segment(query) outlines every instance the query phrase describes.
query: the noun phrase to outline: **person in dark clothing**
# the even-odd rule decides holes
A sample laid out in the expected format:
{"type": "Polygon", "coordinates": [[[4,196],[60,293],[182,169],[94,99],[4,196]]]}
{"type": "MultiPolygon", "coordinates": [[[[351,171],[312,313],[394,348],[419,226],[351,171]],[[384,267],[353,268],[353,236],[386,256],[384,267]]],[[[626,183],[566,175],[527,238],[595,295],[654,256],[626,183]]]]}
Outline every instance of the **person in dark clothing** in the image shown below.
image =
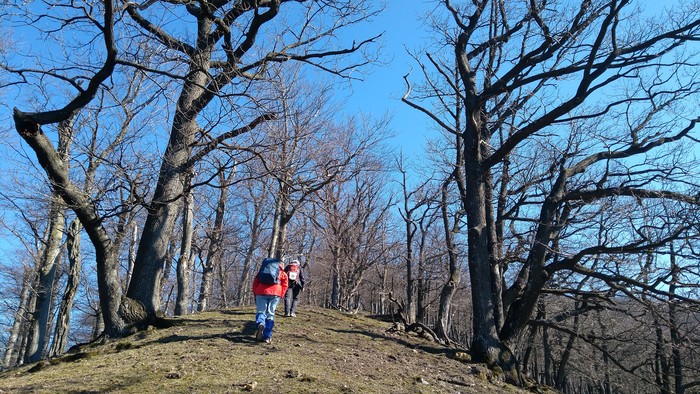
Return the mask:
{"type": "Polygon", "coordinates": [[[301,266],[299,260],[292,260],[284,269],[288,277],[289,285],[284,298],[284,317],[295,317],[298,301],[299,292],[303,291],[305,284],[305,277],[301,266]]]}

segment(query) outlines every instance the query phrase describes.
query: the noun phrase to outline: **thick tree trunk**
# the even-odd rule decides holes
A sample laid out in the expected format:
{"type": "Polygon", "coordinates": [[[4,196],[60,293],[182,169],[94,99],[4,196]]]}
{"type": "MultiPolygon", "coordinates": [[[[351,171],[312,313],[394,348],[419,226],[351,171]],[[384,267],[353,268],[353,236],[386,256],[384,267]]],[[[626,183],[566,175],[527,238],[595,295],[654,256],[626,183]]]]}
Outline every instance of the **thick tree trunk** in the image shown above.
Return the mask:
{"type": "Polygon", "coordinates": [[[183,187],[181,178],[183,166],[189,157],[190,147],[195,132],[198,128],[194,119],[184,120],[182,113],[183,109],[179,107],[168,147],[164,156],[157,185],[149,213],[145,222],[142,235],[137,252],[132,276],[128,287],[127,296],[142,303],[149,314],[155,314],[160,306],[160,280],[177,214],[177,201],[182,195],[183,187]]]}
{"type": "Polygon", "coordinates": [[[79,221],[75,220],[70,224],[67,236],[67,246],[69,261],[69,271],[66,286],[56,320],[53,340],[49,354],[50,357],[62,354],[65,350],[67,343],[70,326],[70,316],[74,300],[78,289],[82,264],[80,246],[80,232],[82,228],[79,221]]]}
{"type": "MultiPolygon", "coordinates": [[[[155,314],[160,306],[160,281],[175,223],[177,218],[179,201],[183,196],[185,177],[191,170],[188,165],[195,136],[200,130],[196,118],[205,103],[194,104],[206,93],[204,88],[209,78],[208,72],[211,55],[210,50],[202,50],[197,61],[190,64],[188,78],[184,83],[176,108],[168,143],[163,155],[157,183],[144,226],[141,239],[137,251],[133,274],[127,293],[128,297],[141,302],[148,314],[155,314]]],[[[198,30],[202,35],[211,30],[211,22],[201,18],[198,30]]]]}
{"type": "Polygon", "coordinates": [[[472,356],[475,361],[483,362],[492,367],[498,366],[503,371],[508,382],[520,385],[521,381],[517,361],[513,353],[498,336],[499,322],[497,318],[499,304],[494,301],[501,284],[494,284],[495,279],[492,271],[494,264],[491,260],[491,256],[495,256],[492,250],[493,244],[489,242],[490,232],[486,215],[487,211],[486,206],[491,203],[487,199],[486,180],[487,173],[482,171],[479,160],[480,156],[481,137],[471,136],[465,139],[465,168],[467,175],[467,188],[470,192],[467,200],[464,204],[467,216],[468,232],[468,254],[473,306],[473,337],[471,347],[472,356]]]}
{"type": "MultiPolygon", "coordinates": [[[[494,294],[498,286],[494,286],[492,272],[492,266],[488,231],[485,206],[491,202],[486,200],[485,179],[479,169],[480,164],[472,159],[466,159],[467,177],[467,187],[471,192],[466,205],[468,228],[468,250],[473,309],[473,323],[474,335],[471,346],[472,355],[476,362],[484,362],[492,367],[499,366],[506,374],[508,382],[520,384],[518,367],[515,357],[511,351],[500,339],[498,335],[498,322],[495,315],[497,306],[494,300],[494,294]]],[[[479,145],[478,140],[466,141],[465,146],[479,145]]],[[[466,152],[465,157],[473,158],[478,157],[474,152],[466,152]]]]}
{"type": "Polygon", "coordinates": [[[30,292],[31,271],[25,267],[23,271],[22,286],[20,293],[19,304],[14,316],[14,319],[7,343],[2,366],[4,368],[8,368],[14,365],[17,361],[16,349],[18,342],[21,343],[20,336],[22,329],[26,322],[26,310],[30,292]]]}
{"type": "Polygon", "coordinates": [[[482,164],[488,152],[483,152],[484,148],[489,146],[489,133],[483,116],[484,112],[476,89],[476,76],[470,67],[467,52],[468,35],[464,32],[459,35],[455,49],[455,53],[460,79],[464,87],[464,107],[467,120],[463,134],[465,185],[469,192],[464,195],[463,205],[467,216],[467,226],[468,254],[473,306],[473,337],[471,347],[472,357],[477,361],[484,362],[493,367],[497,366],[502,369],[508,382],[522,385],[517,361],[513,353],[499,336],[500,304],[495,297],[503,297],[498,293],[501,283],[494,283],[493,271],[497,262],[491,259],[497,256],[493,239],[495,232],[489,225],[495,223],[486,216],[492,211],[487,207],[492,203],[488,198],[490,181],[488,168],[484,168],[482,164]]]}

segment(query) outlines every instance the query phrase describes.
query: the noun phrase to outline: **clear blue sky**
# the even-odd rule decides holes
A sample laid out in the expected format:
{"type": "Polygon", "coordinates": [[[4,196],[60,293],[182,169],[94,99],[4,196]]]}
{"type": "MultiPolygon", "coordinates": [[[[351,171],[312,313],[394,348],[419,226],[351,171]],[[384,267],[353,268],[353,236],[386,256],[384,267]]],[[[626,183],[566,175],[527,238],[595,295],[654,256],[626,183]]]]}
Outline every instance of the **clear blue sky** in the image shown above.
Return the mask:
{"type": "Polygon", "coordinates": [[[360,31],[358,39],[383,32],[382,43],[382,59],[385,64],[375,66],[371,74],[364,76],[362,81],[353,82],[347,108],[350,113],[357,112],[370,113],[378,115],[387,113],[393,117],[390,126],[395,136],[389,141],[391,146],[396,148],[396,154],[401,147],[406,155],[417,154],[422,150],[430,127],[430,122],[426,116],[411,108],[400,100],[406,89],[403,77],[413,68],[413,75],[420,76],[414,61],[407,53],[407,49],[413,50],[425,44],[426,29],[420,18],[436,5],[434,1],[416,0],[404,1],[388,0],[387,9],[368,26],[366,31],[360,31]]]}

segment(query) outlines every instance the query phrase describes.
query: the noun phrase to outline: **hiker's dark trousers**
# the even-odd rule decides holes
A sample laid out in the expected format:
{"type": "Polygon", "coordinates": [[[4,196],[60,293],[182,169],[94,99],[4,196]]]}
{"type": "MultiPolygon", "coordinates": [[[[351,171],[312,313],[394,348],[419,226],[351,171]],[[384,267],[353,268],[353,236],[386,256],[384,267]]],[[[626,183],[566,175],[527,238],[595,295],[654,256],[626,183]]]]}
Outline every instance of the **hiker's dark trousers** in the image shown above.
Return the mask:
{"type": "Polygon", "coordinates": [[[297,286],[292,286],[287,289],[284,300],[284,307],[285,315],[295,314],[296,312],[298,301],[298,296],[301,291],[301,287],[297,286]]]}

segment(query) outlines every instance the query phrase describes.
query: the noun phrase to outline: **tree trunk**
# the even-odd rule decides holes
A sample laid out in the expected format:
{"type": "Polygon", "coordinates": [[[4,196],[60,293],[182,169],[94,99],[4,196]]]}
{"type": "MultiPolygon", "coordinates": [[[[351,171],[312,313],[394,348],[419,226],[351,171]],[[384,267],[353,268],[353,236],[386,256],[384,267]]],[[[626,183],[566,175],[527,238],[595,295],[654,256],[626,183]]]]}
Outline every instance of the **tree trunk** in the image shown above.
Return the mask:
{"type": "Polygon", "coordinates": [[[671,251],[670,255],[671,271],[671,282],[669,286],[669,292],[671,295],[669,302],[669,319],[673,365],[674,369],[674,382],[675,394],[684,394],[685,390],[683,384],[683,368],[681,351],[682,341],[680,333],[677,312],[677,304],[679,301],[673,298],[676,292],[680,278],[680,270],[676,260],[676,252],[672,243],[670,246],[671,251]]]}
{"type": "Polygon", "coordinates": [[[428,285],[429,283],[426,279],[422,277],[423,273],[422,272],[421,266],[419,263],[419,279],[417,280],[416,297],[416,314],[415,321],[422,324],[426,324],[427,312],[427,294],[429,291],[428,285]]]}
{"type": "Polygon", "coordinates": [[[128,261],[128,265],[127,272],[125,278],[125,282],[124,289],[129,287],[134,268],[137,248],[138,244],[138,232],[139,228],[137,222],[133,222],[131,235],[131,239],[129,243],[128,261]]]}
{"type": "Polygon", "coordinates": [[[495,302],[495,297],[502,297],[496,290],[500,290],[501,283],[493,283],[496,278],[492,275],[496,262],[491,259],[497,255],[492,237],[495,232],[487,226],[494,222],[486,217],[491,210],[487,208],[490,204],[488,187],[490,183],[488,168],[482,167],[482,163],[487,154],[481,150],[489,145],[489,135],[484,116],[483,104],[477,101],[476,77],[470,67],[467,52],[467,34],[463,32],[459,35],[455,51],[459,74],[464,88],[464,108],[468,121],[463,132],[465,185],[469,193],[465,194],[463,204],[467,218],[467,226],[468,256],[472,295],[474,336],[472,340],[471,349],[472,356],[475,361],[484,362],[491,367],[497,366],[503,369],[507,382],[522,385],[517,361],[513,353],[499,337],[499,315],[503,312],[498,310],[499,303],[495,302]]]}
{"type": "Polygon", "coordinates": [[[53,195],[51,203],[47,236],[37,271],[36,303],[30,326],[30,339],[25,357],[25,363],[37,362],[44,357],[43,350],[50,337],[47,333],[50,315],[53,309],[53,285],[61,249],[65,223],[65,207],[60,197],[53,195]]]}
{"type": "MultiPolygon", "coordinates": [[[[542,329],[543,362],[544,368],[543,375],[544,379],[543,383],[549,386],[553,386],[552,361],[552,353],[550,344],[549,333],[549,329],[545,325],[542,329]]],[[[543,301],[538,304],[538,315],[541,311],[541,319],[547,319],[546,305],[543,301]]]]}
{"type": "Polygon", "coordinates": [[[224,266],[224,264],[218,264],[218,276],[220,291],[220,298],[218,308],[228,308],[229,301],[228,290],[228,270],[224,266]]]}
{"type": "MultiPolygon", "coordinates": [[[[612,394],[613,390],[610,378],[610,366],[608,344],[606,341],[603,341],[601,345],[602,354],[603,358],[603,381],[601,382],[602,386],[602,394],[612,394]]],[[[598,312],[596,315],[598,325],[603,336],[606,331],[606,326],[603,322],[602,315],[598,312]]]]}
{"type": "MultiPolygon", "coordinates": [[[[32,341],[31,329],[32,316],[36,307],[36,291],[30,291],[24,317],[24,322],[20,329],[20,338],[16,364],[21,365],[25,364],[25,356],[27,352],[28,343],[32,341]]],[[[33,276],[28,283],[29,288],[36,287],[33,276]]]]}
{"type": "Polygon", "coordinates": [[[655,358],[654,362],[655,368],[655,381],[660,390],[660,394],[671,394],[670,383],[670,366],[666,354],[666,342],[664,339],[663,329],[659,321],[658,317],[654,316],[654,323],[656,336],[655,347],[655,358]]]}
{"type": "Polygon", "coordinates": [[[51,357],[59,355],[63,353],[67,344],[68,334],[70,327],[70,316],[74,300],[78,289],[82,264],[80,246],[80,232],[82,227],[77,219],[70,224],[67,236],[67,246],[69,261],[69,271],[66,286],[56,320],[54,335],[49,355],[51,357]]]}
{"type": "Polygon", "coordinates": [[[341,300],[341,269],[340,265],[339,256],[338,245],[332,250],[332,278],[331,276],[332,285],[330,299],[331,306],[335,308],[339,307],[341,300]]]}
{"type": "Polygon", "coordinates": [[[235,174],[233,169],[226,178],[221,170],[219,173],[220,187],[220,193],[217,205],[213,227],[209,236],[209,248],[205,265],[203,267],[198,303],[198,311],[205,311],[210,307],[212,286],[214,270],[221,264],[224,223],[224,218],[228,195],[229,185],[235,174]]]}
{"type": "MultiPolygon", "coordinates": [[[[564,391],[567,377],[566,373],[567,369],[567,365],[569,361],[576,338],[576,334],[570,334],[564,350],[562,353],[561,359],[558,366],[556,375],[554,381],[554,386],[557,390],[564,391]]],[[[574,315],[573,330],[576,333],[578,333],[579,325],[579,314],[574,315]]],[[[580,303],[576,302],[575,305],[574,310],[578,309],[580,303]]]]}
{"type": "Polygon", "coordinates": [[[214,263],[211,254],[208,254],[206,260],[202,266],[202,272],[200,284],[199,291],[197,306],[197,311],[199,312],[206,311],[209,307],[210,296],[212,279],[214,268],[214,263]]]}
{"type": "Polygon", "coordinates": [[[492,367],[500,367],[509,383],[520,385],[521,381],[517,361],[513,353],[498,335],[497,304],[494,297],[500,296],[496,293],[501,284],[495,284],[492,273],[493,263],[490,257],[496,255],[491,251],[490,234],[488,226],[486,206],[491,203],[487,199],[486,180],[487,173],[482,171],[479,160],[480,154],[481,138],[472,136],[465,139],[465,167],[467,175],[467,189],[470,190],[469,197],[464,205],[467,214],[468,234],[468,256],[472,295],[474,336],[472,340],[471,351],[473,359],[478,362],[483,362],[492,367]]]}
{"type": "MultiPolygon", "coordinates": [[[[185,176],[192,169],[188,166],[195,137],[200,130],[196,119],[204,103],[194,103],[204,95],[209,76],[211,49],[201,49],[196,61],[192,60],[177,103],[169,140],[163,156],[157,182],[144,226],[141,239],[137,251],[133,274],[126,296],[142,303],[148,314],[155,314],[160,306],[160,279],[178,213],[178,202],[183,196],[185,176]]],[[[202,35],[211,30],[212,22],[200,17],[198,30],[202,35]]]]}
{"type": "Polygon", "coordinates": [[[124,331],[126,324],[119,314],[122,293],[119,281],[118,269],[117,252],[94,207],[81,190],[76,187],[69,179],[67,169],[63,162],[60,154],[54,149],[53,144],[41,130],[39,124],[28,114],[15,110],[13,115],[17,131],[34,151],[40,164],[45,170],[51,182],[53,189],[76,214],[89,237],[95,249],[95,257],[97,269],[98,287],[101,307],[104,313],[106,331],[107,335],[120,335],[124,331]]]}
{"type": "MultiPolygon", "coordinates": [[[[438,311],[438,320],[436,328],[436,334],[445,341],[449,341],[449,327],[452,299],[457,290],[461,281],[461,272],[457,257],[456,246],[454,242],[454,236],[459,230],[460,215],[455,217],[452,226],[450,226],[447,200],[448,188],[454,176],[460,174],[457,168],[450,177],[443,183],[441,191],[441,212],[447,252],[448,264],[448,276],[446,284],[442,287],[438,311]]],[[[461,158],[461,153],[458,153],[458,159],[461,158]]],[[[461,163],[456,166],[461,168],[461,163]]]]}
{"type": "Polygon", "coordinates": [[[412,228],[416,225],[412,221],[410,215],[411,212],[408,208],[408,198],[406,194],[404,204],[404,208],[406,212],[406,217],[404,218],[406,230],[406,255],[405,259],[406,269],[406,290],[405,317],[408,324],[414,323],[416,314],[414,298],[415,288],[414,290],[413,267],[413,235],[416,231],[412,228]]]}
{"type": "Polygon", "coordinates": [[[94,340],[101,336],[105,329],[104,321],[102,312],[101,308],[97,308],[95,318],[92,331],[92,339],[94,340]]]}
{"type": "Polygon", "coordinates": [[[287,213],[290,206],[289,197],[290,199],[289,188],[284,182],[280,182],[280,186],[276,202],[273,223],[272,234],[270,244],[268,250],[268,256],[280,259],[282,258],[286,247],[286,230],[287,224],[291,218],[287,213]]]}
{"type": "Polygon", "coordinates": [[[193,198],[192,190],[188,189],[184,199],[182,226],[183,233],[180,251],[180,255],[178,260],[176,269],[177,281],[177,293],[176,302],[174,310],[174,315],[179,316],[188,314],[188,310],[190,278],[190,272],[192,251],[193,229],[193,217],[194,213],[193,206],[193,198]]]}
{"type": "Polygon", "coordinates": [[[14,321],[9,336],[3,360],[3,368],[8,368],[12,366],[18,361],[15,352],[23,325],[26,323],[26,310],[30,292],[30,287],[31,271],[25,267],[23,271],[22,285],[18,307],[14,316],[14,321]]]}
{"type": "MultiPolygon", "coordinates": [[[[537,333],[537,327],[534,325],[530,326],[530,330],[526,344],[526,348],[522,359],[521,368],[522,371],[527,374],[528,368],[533,351],[537,333]]],[[[537,371],[536,367],[531,369],[536,372],[530,374],[530,377],[537,378],[537,371]]]]}
{"type": "MultiPolygon", "coordinates": [[[[158,286],[160,294],[164,294],[167,291],[172,294],[173,287],[171,287],[169,291],[165,288],[168,284],[170,274],[172,270],[173,264],[177,250],[180,245],[175,239],[171,239],[165,259],[165,264],[162,270],[162,274],[160,280],[159,286],[158,286]]],[[[168,306],[163,306],[164,311],[168,306]]]]}

